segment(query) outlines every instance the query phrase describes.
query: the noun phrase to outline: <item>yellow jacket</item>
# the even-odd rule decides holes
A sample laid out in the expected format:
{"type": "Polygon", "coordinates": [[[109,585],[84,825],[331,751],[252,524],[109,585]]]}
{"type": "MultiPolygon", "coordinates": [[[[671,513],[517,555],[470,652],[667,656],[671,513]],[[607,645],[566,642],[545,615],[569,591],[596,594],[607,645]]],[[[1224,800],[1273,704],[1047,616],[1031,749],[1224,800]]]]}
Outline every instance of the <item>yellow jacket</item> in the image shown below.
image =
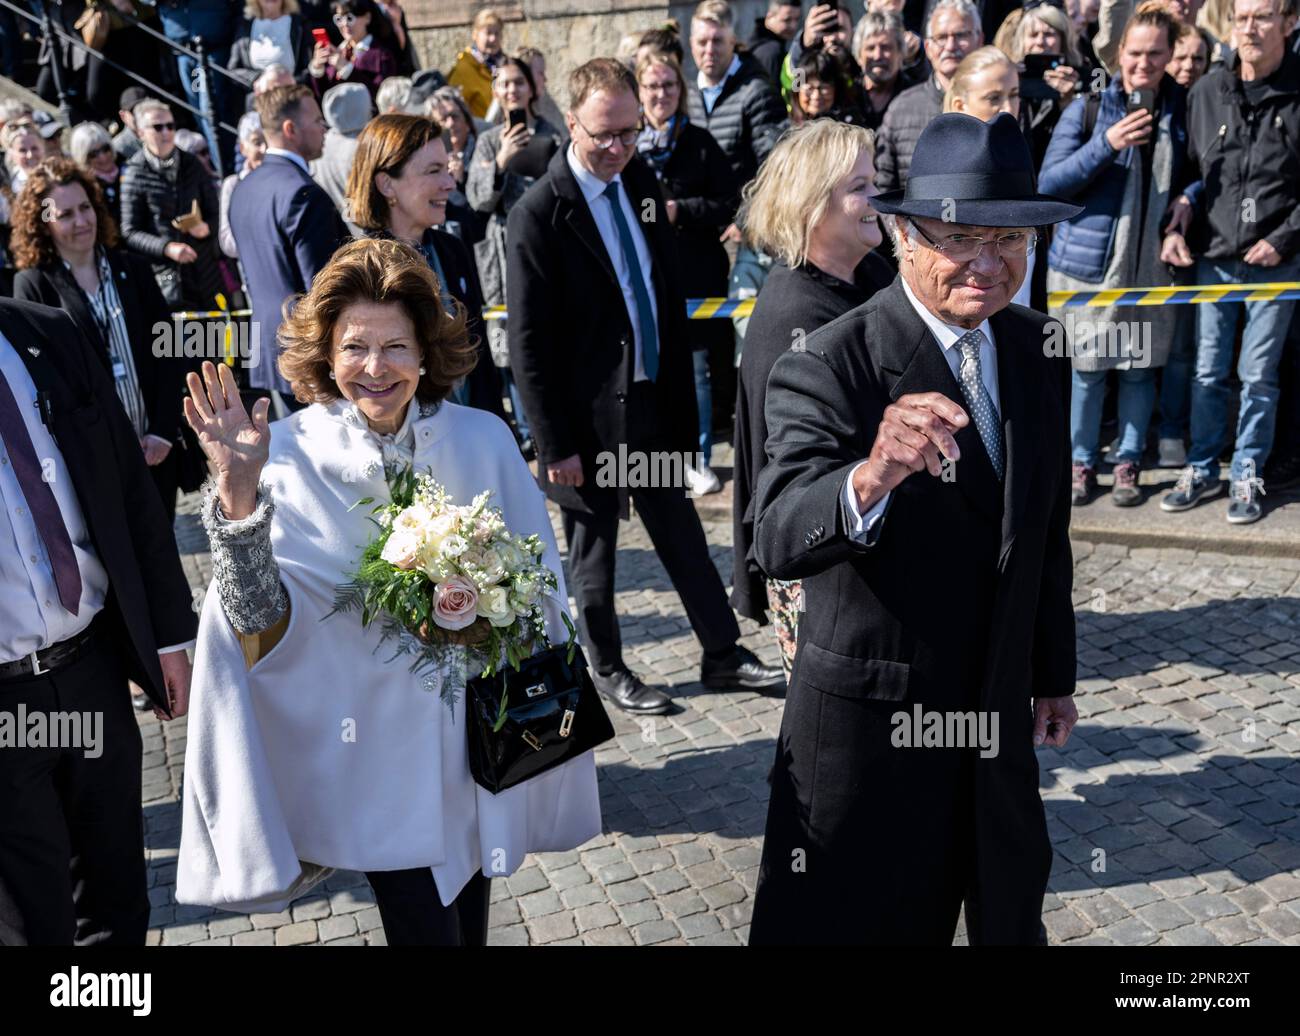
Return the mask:
{"type": "Polygon", "coordinates": [[[480,119],[484,118],[493,100],[492,85],[492,74],[487,65],[477,59],[470,48],[466,48],[458,54],[453,68],[448,77],[449,84],[459,87],[473,116],[480,119]]]}

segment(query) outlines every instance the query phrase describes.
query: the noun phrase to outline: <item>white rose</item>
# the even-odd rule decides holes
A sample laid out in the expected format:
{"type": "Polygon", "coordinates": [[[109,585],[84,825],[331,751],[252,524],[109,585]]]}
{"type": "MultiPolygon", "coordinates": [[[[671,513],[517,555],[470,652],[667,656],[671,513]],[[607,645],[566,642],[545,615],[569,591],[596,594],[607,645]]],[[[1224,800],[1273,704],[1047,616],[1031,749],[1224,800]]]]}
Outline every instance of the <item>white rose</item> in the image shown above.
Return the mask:
{"type": "Polygon", "coordinates": [[[439,555],[445,558],[456,558],[464,554],[468,548],[468,544],[464,538],[458,534],[452,533],[441,540],[438,550],[439,555]]]}
{"type": "Polygon", "coordinates": [[[509,602],[507,591],[501,587],[494,587],[484,591],[478,598],[478,614],[486,618],[494,627],[507,627],[514,623],[516,616],[509,602]]]}
{"type": "Polygon", "coordinates": [[[501,582],[507,576],[506,567],[496,547],[484,550],[481,564],[486,582],[492,584],[501,582]]]}
{"type": "Polygon", "coordinates": [[[390,534],[381,553],[381,558],[401,570],[413,570],[418,566],[422,547],[422,540],[418,533],[406,528],[395,528],[390,534]]]}

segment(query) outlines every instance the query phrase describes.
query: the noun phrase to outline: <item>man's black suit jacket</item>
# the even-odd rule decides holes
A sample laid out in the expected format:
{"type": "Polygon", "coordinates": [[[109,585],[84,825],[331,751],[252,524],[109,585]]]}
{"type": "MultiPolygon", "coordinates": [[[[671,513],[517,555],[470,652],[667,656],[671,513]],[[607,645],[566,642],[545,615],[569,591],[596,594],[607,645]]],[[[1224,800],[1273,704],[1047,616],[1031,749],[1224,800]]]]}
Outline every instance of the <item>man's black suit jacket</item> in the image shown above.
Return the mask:
{"type": "Polygon", "coordinates": [[[67,313],[28,302],[0,299],[0,330],[23,360],[39,392],[49,393],[50,429],[63,456],[97,554],[110,579],[104,614],[112,625],[129,672],[157,706],[168,708],[157,649],[186,642],[196,636],[197,619],[171,528],[137,440],[104,367],[67,313]]]}
{"type": "MultiPolygon", "coordinates": [[[[552,158],[547,172],[513,207],[508,218],[507,301],[511,366],[538,450],[541,483],[548,496],[565,508],[593,512],[626,509],[626,489],[596,486],[597,455],[628,441],[628,404],[635,364],[633,329],[612,262],[562,149],[552,158]],[[585,482],[581,488],[553,485],[546,480],[545,466],[577,454],[583,459],[585,482]]],[[[680,282],[676,240],[654,176],[639,159],[632,158],[621,177],[651,253],[658,322],[659,368],[653,391],[664,439],[657,449],[694,455],[699,445],[692,356],[686,337],[685,301],[680,282]]]]}
{"type": "Polygon", "coordinates": [[[768,463],[758,479],[755,554],[769,577],[803,580],[804,608],[778,749],[762,874],[752,930],[758,941],[795,940],[822,922],[833,927],[818,934],[837,941],[849,931],[887,941],[924,929],[916,915],[891,917],[891,910],[917,911],[917,902],[864,904],[859,916],[816,901],[817,888],[900,889],[941,860],[968,873],[984,905],[982,941],[1033,942],[1051,861],[1032,739],[1031,699],[1073,694],[1075,661],[1070,515],[1070,458],[1058,362],[1044,354],[1046,316],[1014,305],[992,317],[1007,475],[1000,484],[973,422],[955,435],[962,455],[946,481],[921,471],[893,490],[875,545],[865,546],[847,536],[843,491],[851,470],[868,456],[885,408],[904,394],[937,391],[969,410],[939,345],[896,281],[869,301],[816,331],[772,367],[766,398],[768,463]],[[919,706],[926,712],[984,711],[999,716],[999,752],[988,759],[961,752],[911,751],[890,745],[894,713],[919,706]],[[791,852],[801,847],[814,854],[826,885],[790,870],[791,852]]]}

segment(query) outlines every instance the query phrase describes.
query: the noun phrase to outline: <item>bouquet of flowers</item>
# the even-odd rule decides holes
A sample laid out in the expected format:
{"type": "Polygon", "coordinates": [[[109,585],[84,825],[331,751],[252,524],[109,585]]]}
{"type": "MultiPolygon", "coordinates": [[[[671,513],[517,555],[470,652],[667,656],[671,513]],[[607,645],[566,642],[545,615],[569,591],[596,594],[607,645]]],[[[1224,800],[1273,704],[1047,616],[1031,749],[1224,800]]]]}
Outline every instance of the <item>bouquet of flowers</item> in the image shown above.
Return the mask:
{"type": "MultiPolygon", "coordinates": [[[[379,531],[364,550],[353,581],[338,587],[333,613],[360,610],[363,627],[379,621],[382,643],[395,642],[397,656],[414,656],[409,670],[420,677],[426,690],[437,690],[449,706],[455,703],[455,685],[464,682],[466,667],[473,661],[486,677],[497,673],[503,659],[517,670],[533,652],[551,647],[545,631],[543,601],[557,592],[557,576],[540,561],[545,549],[540,535],[517,536],[508,529],[499,508],[488,506],[490,492],[479,493],[469,505],[456,505],[433,477],[407,469],[390,481],[392,502],[377,505],[370,514],[379,531]],[[459,679],[444,681],[446,671],[453,671],[459,679]]],[[[569,633],[568,648],[571,661],[577,633],[564,610],[560,611],[569,633]]],[[[364,498],[353,507],[374,503],[373,498],[364,498]]]]}

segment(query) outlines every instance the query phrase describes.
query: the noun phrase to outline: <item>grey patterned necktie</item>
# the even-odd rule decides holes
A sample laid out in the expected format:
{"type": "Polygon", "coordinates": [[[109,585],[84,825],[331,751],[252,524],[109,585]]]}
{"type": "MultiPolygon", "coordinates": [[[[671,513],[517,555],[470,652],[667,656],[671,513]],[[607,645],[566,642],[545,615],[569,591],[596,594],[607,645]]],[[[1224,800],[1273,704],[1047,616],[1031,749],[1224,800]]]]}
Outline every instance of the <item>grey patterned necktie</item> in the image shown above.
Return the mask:
{"type": "Polygon", "coordinates": [[[961,351],[959,381],[971,415],[999,481],[1004,479],[1004,463],[1001,431],[998,416],[988,392],[983,384],[980,357],[980,348],[984,337],[982,331],[976,329],[966,332],[956,343],[961,351]]]}

